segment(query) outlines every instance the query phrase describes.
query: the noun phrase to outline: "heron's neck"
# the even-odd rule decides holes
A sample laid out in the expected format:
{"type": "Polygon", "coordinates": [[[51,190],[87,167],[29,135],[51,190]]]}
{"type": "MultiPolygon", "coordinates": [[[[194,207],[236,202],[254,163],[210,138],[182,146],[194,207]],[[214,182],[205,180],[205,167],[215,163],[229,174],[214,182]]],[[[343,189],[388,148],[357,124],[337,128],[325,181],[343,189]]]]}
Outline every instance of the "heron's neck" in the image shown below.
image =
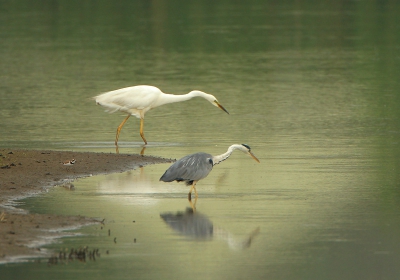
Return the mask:
{"type": "Polygon", "coordinates": [[[231,155],[234,150],[239,148],[241,146],[236,144],[235,145],[231,145],[228,149],[226,153],[219,155],[215,156],[214,155],[212,159],[213,161],[213,165],[219,164],[221,162],[225,160],[231,155]]]}
{"type": "Polygon", "coordinates": [[[164,94],[160,96],[157,102],[157,106],[160,106],[166,104],[180,102],[189,100],[195,97],[201,97],[205,98],[205,96],[206,94],[200,91],[191,91],[191,92],[181,95],[168,94],[164,94]]]}

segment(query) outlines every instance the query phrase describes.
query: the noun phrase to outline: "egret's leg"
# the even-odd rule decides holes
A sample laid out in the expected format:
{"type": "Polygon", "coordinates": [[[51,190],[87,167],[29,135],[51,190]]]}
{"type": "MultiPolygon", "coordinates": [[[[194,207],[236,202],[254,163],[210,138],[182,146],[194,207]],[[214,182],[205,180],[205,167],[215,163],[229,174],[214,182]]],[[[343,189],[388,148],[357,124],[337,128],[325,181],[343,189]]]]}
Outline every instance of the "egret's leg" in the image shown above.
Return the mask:
{"type": "Polygon", "coordinates": [[[132,115],[128,115],[121,123],[118,127],[117,130],[115,142],[115,145],[117,145],[120,132],[123,126],[129,118],[132,115]]]}
{"type": "Polygon", "coordinates": [[[144,126],[144,120],[142,117],[140,120],[140,134],[145,144],[147,145],[147,142],[144,136],[143,128],[144,126]]]}
{"type": "Polygon", "coordinates": [[[141,151],[140,154],[141,155],[143,156],[146,148],[146,146],[143,146],[141,151]]]}

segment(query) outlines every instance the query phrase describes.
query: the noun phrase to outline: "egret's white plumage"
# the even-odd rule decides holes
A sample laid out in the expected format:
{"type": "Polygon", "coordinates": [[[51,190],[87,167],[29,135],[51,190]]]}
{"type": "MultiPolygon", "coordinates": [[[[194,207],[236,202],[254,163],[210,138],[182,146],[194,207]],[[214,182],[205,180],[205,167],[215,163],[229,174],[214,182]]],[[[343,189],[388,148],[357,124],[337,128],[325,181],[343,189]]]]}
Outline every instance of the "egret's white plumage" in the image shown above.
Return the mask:
{"type": "Polygon", "coordinates": [[[175,181],[179,182],[184,181],[188,185],[192,186],[189,193],[189,199],[190,201],[192,189],[194,189],[197,198],[197,192],[195,186],[198,181],[208,176],[212,169],[214,165],[218,164],[227,159],[231,155],[233,151],[237,149],[249,155],[258,162],[259,161],[254,155],[251,151],[251,149],[248,145],[244,144],[234,144],[229,147],[226,153],[220,154],[222,155],[213,156],[210,154],[201,152],[188,155],[180,159],[171,165],[165,172],[160,179],[160,181],[169,182],[175,181]]]}
{"type": "Polygon", "coordinates": [[[146,145],[147,143],[143,132],[144,120],[144,116],[146,112],[156,107],[166,104],[185,101],[189,100],[195,97],[201,97],[223,110],[229,114],[227,110],[223,107],[213,95],[195,90],[183,95],[176,95],[163,93],[161,90],[154,86],[142,85],[129,87],[104,93],[94,97],[96,103],[106,108],[106,111],[112,113],[119,111],[127,113],[128,115],[122,122],[117,129],[115,144],[117,146],[120,131],[125,123],[131,115],[141,119],[140,134],[146,145]]]}

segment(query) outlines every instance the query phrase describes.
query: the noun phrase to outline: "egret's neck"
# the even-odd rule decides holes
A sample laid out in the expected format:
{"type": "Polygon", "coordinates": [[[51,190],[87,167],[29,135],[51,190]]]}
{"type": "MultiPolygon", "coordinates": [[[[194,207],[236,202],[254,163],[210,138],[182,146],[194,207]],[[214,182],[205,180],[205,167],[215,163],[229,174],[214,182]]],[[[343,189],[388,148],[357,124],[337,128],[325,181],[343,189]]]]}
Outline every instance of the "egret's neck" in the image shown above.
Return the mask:
{"type": "Polygon", "coordinates": [[[205,98],[206,94],[200,91],[192,91],[190,92],[182,95],[166,94],[161,95],[158,100],[156,106],[160,106],[166,104],[180,102],[186,101],[191,99],[195,97],[201,97],[205,98]]]}
{"type": "Polygon", "coordinates": [[[235,144],[236,145],[231,145],[228,149],[226,153],[220,155],[214,156],[213,155],[212,162],[213,160],[213,165],[219,164],[221,162],[227,159],[232,153],[235,149],[240,149],[241,145],[235,144]]]}

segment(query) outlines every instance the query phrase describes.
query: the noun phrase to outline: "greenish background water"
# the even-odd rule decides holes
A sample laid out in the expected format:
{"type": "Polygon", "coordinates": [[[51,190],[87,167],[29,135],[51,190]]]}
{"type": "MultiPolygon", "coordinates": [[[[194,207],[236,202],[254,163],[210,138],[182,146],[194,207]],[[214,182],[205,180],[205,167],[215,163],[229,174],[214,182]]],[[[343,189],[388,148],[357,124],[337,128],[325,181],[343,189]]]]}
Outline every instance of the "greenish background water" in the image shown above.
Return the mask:
{"type": "MultiPolygon", "coordinates": [[[[16,279],[28,274],[32,278],[92,279],[97,278],[180,279],[184,278],[237,279],[261,278],[288,279],[396,279],[400,272],[399,164],[400,86],[400,6],[395,1],[176,1],[3,1],[0,5],[0,147],[85,151],[114,152],[115,129],[125,116],[117,113],[109,116],[89,98],[102,92],[139,84],[155,85],[167,93],[184,94],[195,88],[215,95],[231,114],[226,114],[200,99],[158,107],[146,115],[145,134],[149,144],[145,154],[174,158],[198,151],[220,154],[232,143],[248,143],[261,163],[257,163],[239,152],[233,154],[230,159],[215,167],[210,176],[199,183],[198,213],[207,217],[215,227],[230,233],[231,241],[222,235],[204,241],[178,235],[159,218],[161,213],[183,211],[189,205],[186,199],[188,189],[182,184],[158,182],[168,164],[150,166],[127,173],[99,176],[77,181],[75,193],[56,189],[43,196],[25,200],[24,208],[41,213],[76,214],[106,218],[106,228],[92,227],[81,230],[87,235],[63,239],[61,243],[49,245],[54,249],[84,246],[97,247],[104,253],[96,262],[61,264],[49,267],[44,262],[0,265],[1,278],[16,279]],[[247,249],[232,248],[232,240],[242,240],[258,226],[261,232],[247,249]]],[[[120,136],[120,153],[139,153],[142,144],[139,134],[139,120],[130,118],[120,136]]]]}

